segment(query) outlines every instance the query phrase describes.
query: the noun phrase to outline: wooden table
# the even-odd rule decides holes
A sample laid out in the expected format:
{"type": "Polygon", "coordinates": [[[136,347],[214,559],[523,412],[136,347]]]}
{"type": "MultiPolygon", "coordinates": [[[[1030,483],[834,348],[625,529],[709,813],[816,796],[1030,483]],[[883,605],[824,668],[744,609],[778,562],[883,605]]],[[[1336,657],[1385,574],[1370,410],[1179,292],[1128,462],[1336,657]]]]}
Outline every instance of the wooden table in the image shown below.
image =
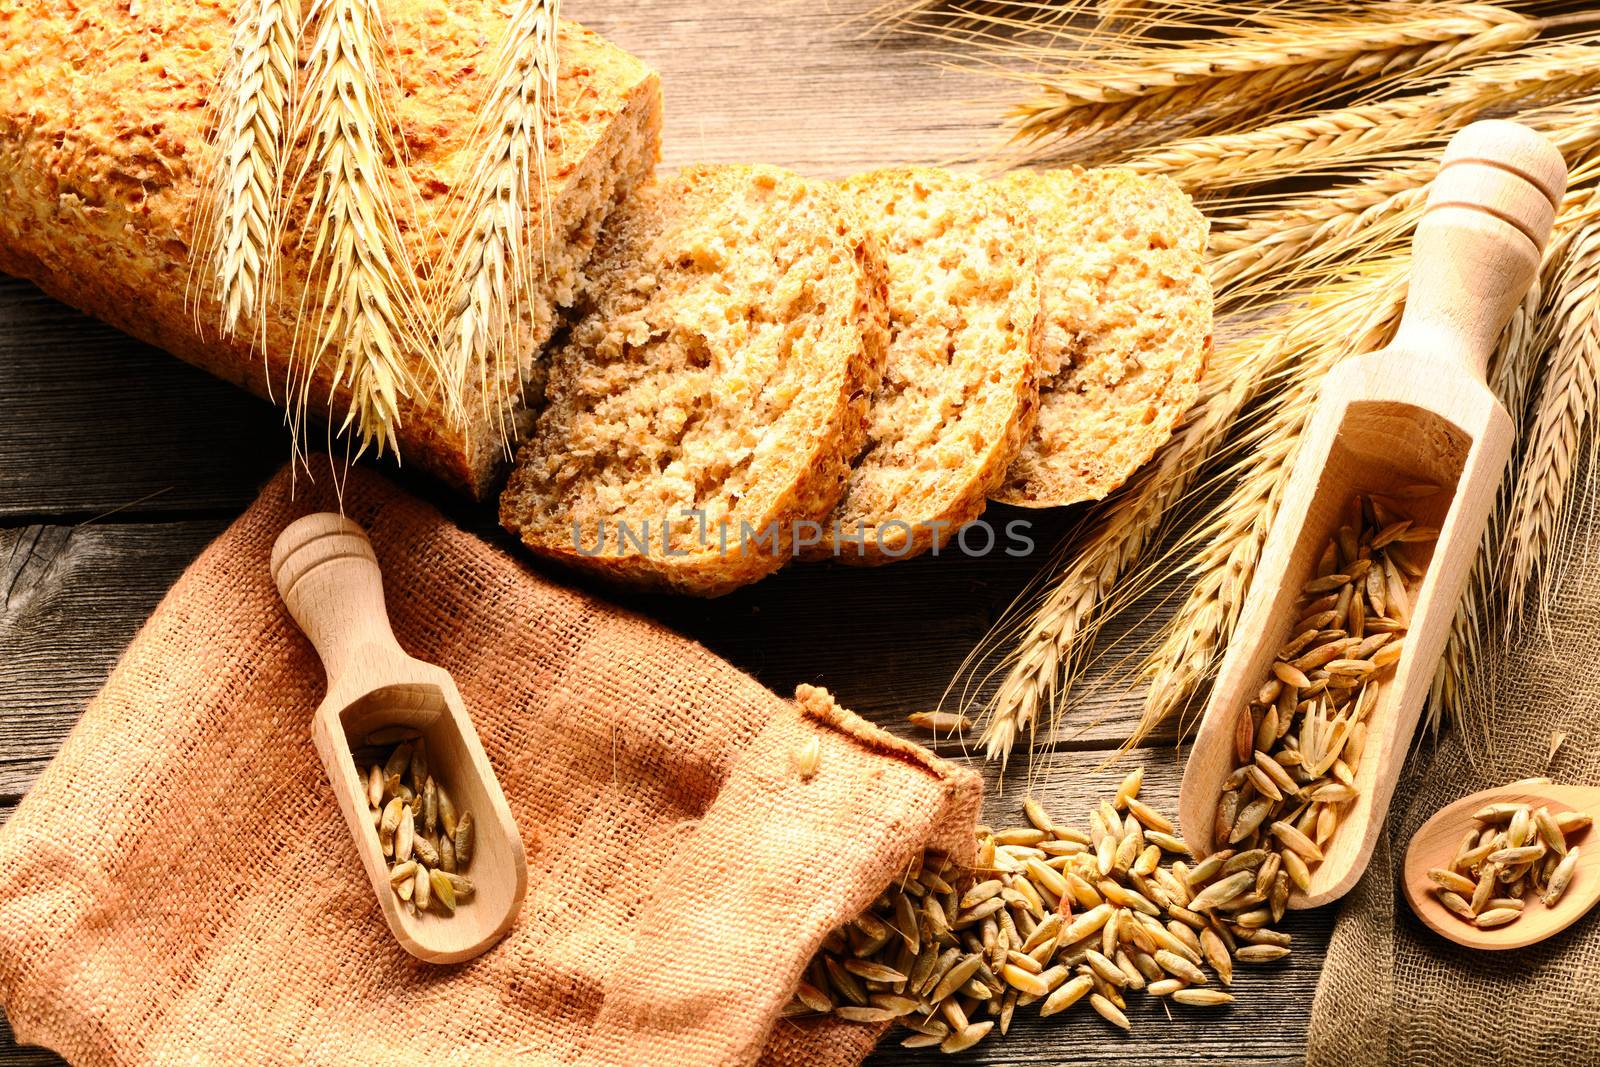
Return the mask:
{"type": "MultiPolygon", "coordinates": [[[[0,279],[0,818],[9,816],[155,603],[207,542],[225,528],[287,457],[287,439],[274,409],[40,295],[27,284],[0,279]]],[[[865,24],[845,22],[873,0],[789,0],[761,5],[709,0],[651,4],[641,0],[569,0],[566,11],[662,69],[666,90],[665,162],[762,160],[829,177],[882,164],[956,160],[995,140],[1000,83],[936,67],[914,40],[864,37],[865,24]]],[[[641,597],[633,603],[721,653],[780,693],[806,681],[830,687],[846,705],[906,737],[905,713],[934,705],[961,662],[1082,515],[1075,509],[1060,513],[1003,515],[1034,520],[1037,551],[1029,558],[943,556],[869,570],[824,566],[794,568],[714,603],[641,597]]],[[[1047,1021],[1021,1010],[1008,1038],[984,1042],[968,1062],[1094,1061],[1283,1064],[1303,1062],[1309,1011],[1333,914],[1328,910],[1288,920],[1297,948],[1286,965],[1244,973],[1234,986],[1240,1002],[1226,1010],[1189,1009],[1131,996],[1132,1036],[1116,1031],[1083,1008],[1047,1021]]],[[[1138,707],[1122,686],[1093,688],[1093,675],[1075,726],[1002,776],[987,765],[989,819],[1015,821],[1029,789],[1061,818],[1083,825],[1090,806],[1136,763],[1147,767],[1146,796],[1172,812],[1182,763],[1171,732],[1107,767],[1138,707]]],[[[484,536],[499,538],[490,509],[469,507],[413,473],[396,477],[484,536]]],[[[0,1021],[0,1065],[59,1063],[46,1051],[18,1047],[0,1021]]],[[[923,1058],[890,1042],[871,1062],[885,1065],[923,1058]]]]}

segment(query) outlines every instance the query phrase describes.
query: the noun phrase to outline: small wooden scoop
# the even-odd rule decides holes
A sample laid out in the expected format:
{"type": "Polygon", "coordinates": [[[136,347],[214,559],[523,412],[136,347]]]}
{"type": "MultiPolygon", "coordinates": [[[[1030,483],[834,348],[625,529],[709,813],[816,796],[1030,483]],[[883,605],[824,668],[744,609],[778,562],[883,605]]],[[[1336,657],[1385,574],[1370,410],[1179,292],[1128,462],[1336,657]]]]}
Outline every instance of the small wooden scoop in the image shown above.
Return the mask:
{"type": "Polygon", "coordinates": [[[1591,847],[1592,829],[1568,837],[1569,843],[1579,847],[1577,866],[1568,889],[1553,907],[1546,907],[1535,894],[1528,897],[1522,917],[1507,925],[1482,929],[1453,914],[1440,903],[1427,872],[1434,868],[1449,868],[1467,830],[1477,825],[1471,816],[1489,803],[1503,802],[1547,807],[1553,815],[1575,810],[1600,819],[1600,789],[1557,784],[1539,779],[1473,793],[1441,809],[1418,830],[1407,849],[1402,879],[1404,892],[1413,910],[1424,923],[1448,939],[1476,949],[1516,949],[1547,938],[1565,929],[1582,916],[1600,899],[1600,847],[1591,847]]]}
{"type": "Polygon", "coordinates": [[[1484,120],[1465,128],[1450,142],[1417,231],[1407,305],[1395,339],[1385,350],[1347,359],[1327,375],[1186,766],[1179,807],[1185,839],[1198,855],[1210,850],[1221,785],[1233,768],[1233,727],[1266,676],[1295,619],[1298,597],[1352,498],[1359,493],[1390,494],[1418,484],[1437,485],[1442,491],[1406,504],[1411,518],[1441,531],[1415,598],[1404,651],[1369,718],[1367,741],[1355,784],[1359,791],[1313,875],[1310,892],[1292,897],[1291,907],[1312,907],[1340,897],[1356,883],[1368,861],[1503,473],[1514,435],[1510,419],[1483,379],[1492,347],[1535,276],[1567,178],[1562,156],[1543,138],[1516,123],[1484,120]]]}
{"type": "Polygon", "coordinates": [[[279,535],[270,560],[273,577],[288,609],[317,650],[328,675],[327,692],[312,721],[312,738],[392,933],[409,953],[430,963],[453,963],[480,955],[505,934],[516,917],[527,885],[524,844],[451,676],[441,668],[409,657],[398,645],[387,618],[381,576],[371,544],[361,527],[338,514],[318,513],[296,520],[279,535]],[[458,811],[473,813],[475,853],[468,873],[476,892],[451,915],[415,911],[396,897],[369,809],[365,781],[353,763],[351,738],[358,742],[374,729],[394,724],[421,731],[435,778],[448,789],[458,811]]]}

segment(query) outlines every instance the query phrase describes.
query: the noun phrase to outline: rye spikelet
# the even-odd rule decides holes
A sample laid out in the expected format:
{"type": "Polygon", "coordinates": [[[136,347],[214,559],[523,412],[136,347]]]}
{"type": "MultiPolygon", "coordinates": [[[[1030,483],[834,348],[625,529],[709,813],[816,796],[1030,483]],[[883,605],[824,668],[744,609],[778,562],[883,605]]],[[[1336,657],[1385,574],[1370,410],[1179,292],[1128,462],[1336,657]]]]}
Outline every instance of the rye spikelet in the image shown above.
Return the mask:
{"type": "Polygon", "coordinates": [[[278,259],[281,221],[281,192],[289,140],[289,116],[298,76],[298,53],[302,16],[299,0],[243,0],[236,10],[229,58],[220,85],[214,160],[208,176],[197,227],[207,284],[220,304],[221,336],[233,337],[244,324],[259,321],[273,282],[278,259]]]}
{"type": "Polygon", "coordinates": [[[1137,152],[1126,166],[1141,173],[1160,173],[1197,192],[1308,174],[1323,169],[1383,163],[1385,154],[1411,150],[1447,139],[1450,133],[1493,109],[1600,89],[1600,46],[1589,44],[1556,44],[1475,66],[1426,93],[1296,117],[1246,132],[1189,139],[1137,152]]]}
{"type": "Polygon", "coordinates": [[[1196,583],[1168,626],[1162,641],[1139,670],[1149,686],[1141,718],[1128,742],[1134,745],[1165,719],[1185,706],[1211,669],[1234,629],[1296,454],[1300,437],[1313,409],[1325,373],[1345,357],[1375,350],[1390,339],[1403,307],[1406,256],[1392,256],[1371,265],[1349,281],[1332,284],[1315,294],[1304,312],[1296,314],[1282,337],[1289,380],[1270,400],[1263,418],[1238,443],[1237,479],[1232,490],[1188,540],[1200,546],[1188,568],[1196,583]]]}
{"type": "Polygon", "coordinates": [[[470,152],[475,167],[464,185],[464,203],[448,245],[452,267],[440,333],[444,374],[464,392],[476,391],[499,419],[502,441],[509,447],[510,437],[499,398],[502,385],[514,377],[508,364],[517,358],[511,350],[516,325],[535,307],[531,288],[543,274],[548,222],[547,153],[557,94],[557,23],[559,0],[521,0],[511,17],[498,50],[470,152]],[[529,218],[536,219],[537,249],[529,237],[529,218]]]}
{"type": "Polygon", "coordinates": [[[1335,93],[1358,87],[1379,88],[1400,77],[1411,80],[1457,68],[1523,43],[1539,33],[1539,21],[1504,8],[1480,4],[1389,4],[1344,14],[1310,18],[1267,11],[1210,39],[1133,42],[1084,54],[1084,45],[1104,42],[1064,26],[1047,47],[1002,41],[992,47],[1014,61],[1034,61],[1034,70],[1000,73],[1032,82],[1037,93],[1014,107],[1010,124],[1023,158],[1035,159],[1133,125],[1179,124],[1207,132],[1244,114],[1258,120],[1284,107],[1299,111],[1335,93]]]}
{"type": "Polygon", "coordinates": [[[1555,344],[1533,417],[1510,514],[1505,585],[1514,618],[1519,614],[1528,588],[1543,579],[1547,585],[1553,575],[1549,568],[1552,547],[1557,541],[1575,495],[1571,481],[1581,465],[1576,452],[1600,395],[1600,216],[1600,193],[1593,193],[1581,211],[1587,218],[1560,241],[1561,263],[1545,313],[1555,344]]]}
{"type": "Polygon", "coordinates": [[[401,242],[388,163],[400,157],[383,94],[382,23],[376,0],[314,0],[309,13],[317,26],[307,62],[307,79],[297,132],[307,145],[295,188],[314,172],[307,204],[306,240],[310,242],[306,304],[295,337],[291,373],[291,420],[297,429],[309,397],[310,381],[331,353],[333,386],[350,390],[349,407],[339,431],[359,431],[359,453],[374,445],[378,453],[395,444],[401,401],[418,385],[405,357],[409,348],[437,369],[419,322],[416,278],[401,242]]]}

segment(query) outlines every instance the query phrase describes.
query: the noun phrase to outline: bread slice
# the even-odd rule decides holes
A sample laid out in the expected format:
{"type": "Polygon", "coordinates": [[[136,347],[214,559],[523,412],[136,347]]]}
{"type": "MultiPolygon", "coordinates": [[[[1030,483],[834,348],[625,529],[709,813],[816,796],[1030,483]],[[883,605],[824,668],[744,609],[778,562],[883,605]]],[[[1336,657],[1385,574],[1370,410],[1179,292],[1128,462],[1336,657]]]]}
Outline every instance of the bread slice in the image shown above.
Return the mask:
{"type": "Polygon", "coordinates": [[[616,581],[711,596],[758,579],[791,558],[795,540],[810,540],[837,501],[864,436],[867,400],[881,377],[887,333],[884,263],[837,189],[770,166],[699,166],[640,190],[612,214],[601,235],[570,334],[552,355],[545,408],[501,498],[501,521],[536,552],[616,581]]]}
{"type": "Polygon", "coordinates": [[[1187,196],[1171,180],[1112,169],[1068,169],[1010,174],[997,183],[1026,202],[1040,253],[1045,372],[1036,427],[992,498],[1011,504],[1040,507],[1100,499],[1117,488],[1164,443],[1195,400],[1211,346],[1212,296],[1203,265],[1209,225],[1187,196]]]}
{"type": "Polygon", "coordinates": [[[914,555],[942,544],[963,524],[977,517],[1032,429],[1038,394],[1039,294],[1035,257],[1026,218],[1009,192],[995,185],[940,169],[896,168],[861,174],[842,183],[871,232],[882,244],[889,271],[890,345],[883,383],[872,399],[867,447],[858,459],[823,542],[805,554],[810,558],[834,557],[849,563],[879,563],[914,555]]]}

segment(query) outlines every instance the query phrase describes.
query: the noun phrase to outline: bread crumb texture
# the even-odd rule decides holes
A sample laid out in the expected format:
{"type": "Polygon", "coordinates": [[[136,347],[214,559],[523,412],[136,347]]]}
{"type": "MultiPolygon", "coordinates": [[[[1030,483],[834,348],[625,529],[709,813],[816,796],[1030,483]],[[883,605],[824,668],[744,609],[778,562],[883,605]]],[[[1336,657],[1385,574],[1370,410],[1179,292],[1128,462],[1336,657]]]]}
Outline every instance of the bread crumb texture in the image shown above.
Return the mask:
{"type": "Polygon", "coordinates": [[[615,580],[713,596],[760,577],[791,559],[796,524],[824,519],[840,497],[851,458],[862,446],[867,400],[881,375],[887,327],[883,263],[836,188],[769,166],[699,166],[638,190],[605,224],[569,333],[552,354],[547,404],[502,496],[502,521],[536,551],[615,580]]]}
{"type": "Polygon", "coordinates": [[[1039,249],[1044,328],[1042,385],[1037,426],[993,497],[1008,504],[1054,506],[1104,498],[1153,456],[1195,401],[1211,345],[1212,294],[1203,269],[1208,223],[1177,185],[1164,177],[1146,177],[1115,169],[1073,169],[1009,174],[999,182],[1025,201],[1039,249]]]}
{"type": "Polygon", "coordinates": [[[836,515],[838,526],[810,556],[873,564],[917,554],[948,540],[960,525],[977,517],[1031,430],[1037,405],[1040,302],[1036,260],[1026,219],[1009,188],[939,168],[896,168],[861,174],[842,184],[883,249],[889,272],[890,345],[883,381],[870,406],[867,448],[857,461],[836,515]]]}

